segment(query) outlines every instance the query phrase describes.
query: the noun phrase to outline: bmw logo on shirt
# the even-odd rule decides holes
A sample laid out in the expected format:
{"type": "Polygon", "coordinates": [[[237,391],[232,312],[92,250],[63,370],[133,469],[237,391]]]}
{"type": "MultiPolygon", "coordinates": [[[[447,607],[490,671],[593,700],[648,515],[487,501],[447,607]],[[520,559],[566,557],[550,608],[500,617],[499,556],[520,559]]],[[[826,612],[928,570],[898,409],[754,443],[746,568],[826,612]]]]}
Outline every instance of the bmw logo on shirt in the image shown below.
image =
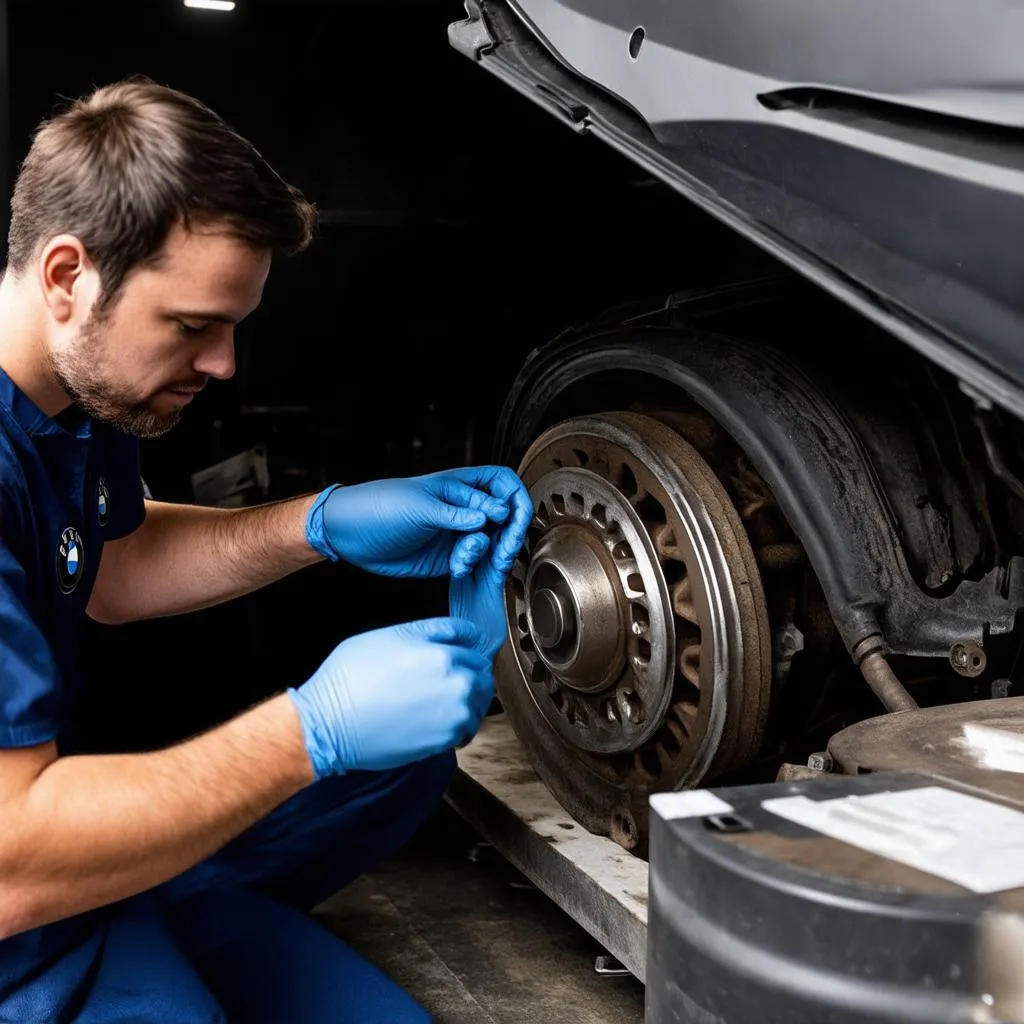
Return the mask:
{"type": "Polygon", "coordinates": [[[106,526],[109,518],[110,504],[110,493],[106,482],[104,478],[100,477],[98,481],[98,498],[97,502],[98,518],[99,525],[102,527],[106,526]]]}
{"type": "Polygon", "coordinates": [[[73,527],[68,527],[62,532],[56,560],[56,571],[58,584],[62,593],[69,594],[75,589],[82,575],[84,560],[84,552],[80,535],[73,527]]]}

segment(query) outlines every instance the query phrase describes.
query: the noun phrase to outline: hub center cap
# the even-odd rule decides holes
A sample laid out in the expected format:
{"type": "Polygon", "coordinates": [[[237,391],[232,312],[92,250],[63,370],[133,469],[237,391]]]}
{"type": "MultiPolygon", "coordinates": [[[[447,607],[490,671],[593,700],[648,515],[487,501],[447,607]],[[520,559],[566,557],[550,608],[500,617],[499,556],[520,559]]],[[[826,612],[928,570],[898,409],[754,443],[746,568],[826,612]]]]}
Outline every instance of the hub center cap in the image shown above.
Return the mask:
{"type": "Polygon", "coordinates": [[[538,590],[532,595],[530,607],[530,618],[532,634],[536,642],[544,649],[556,647],[566,635],[567,631],[571,634],[576,631],[576,623],[571,611],[567,612],[563,599],[552,589],[543,588],[538,590]]]}
{"type": "Polygon", "coordinates": [[[509,613],[515,628],[513,649],[537,709],[565,740],[585,750],[607,753],[636,750],[657,731],[671,698],[676,660],[671,608],[667,586],[651,541],[636,510],[615,483],[584,467],[555,469],[534,482],[530,492],[537,512],[528,541],[511,573],[509,613]]]}
{"type": "Polygon", "coordinates": [[[571,688],[584,692],[596,692],[606,688],[622,669],[624,654],[622,608],[612,581],[616,569],[600,538],[583,524],[564,524],[551,529],[537,545],[526,579],[527,617],[530,635],[541,660],[571,688]]]}

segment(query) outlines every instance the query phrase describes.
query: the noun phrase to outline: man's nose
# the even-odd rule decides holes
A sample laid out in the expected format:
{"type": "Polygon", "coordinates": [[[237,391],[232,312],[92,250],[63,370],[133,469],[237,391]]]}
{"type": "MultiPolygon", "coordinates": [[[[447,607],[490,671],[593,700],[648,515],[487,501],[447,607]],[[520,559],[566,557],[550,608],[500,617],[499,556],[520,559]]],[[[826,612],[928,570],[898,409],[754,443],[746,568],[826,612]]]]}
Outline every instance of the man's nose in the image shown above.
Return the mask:
{"type": "Polygon", "coordinates": [[[216,379],[226,380],[233,376],[236,368],[234,344],[234,333],[232,328],[226,326],[221,330],[212,334],[198,354],[193,364],[193,368],[197,373],[216,379]]]}

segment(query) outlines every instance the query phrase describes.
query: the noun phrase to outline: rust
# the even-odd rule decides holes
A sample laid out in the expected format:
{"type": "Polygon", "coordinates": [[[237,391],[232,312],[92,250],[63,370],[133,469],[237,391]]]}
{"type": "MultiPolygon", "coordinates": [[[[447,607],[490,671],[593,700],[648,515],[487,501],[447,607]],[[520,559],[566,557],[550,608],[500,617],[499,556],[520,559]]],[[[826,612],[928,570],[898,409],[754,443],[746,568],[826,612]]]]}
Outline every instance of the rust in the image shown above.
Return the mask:
{"type": "Polygon", "coordinates": [[[756,550],[756,556],[758,564],[763,570],[778,570],[790,568],[802,565],[806,559],[805,553],[801,544],[794,542],[780,542],[761,545],[756,550]]]}
{"type": "Polygon", "coordinates": [[[777,782],[794,782],[820,779],[825,773],[819,770],[810,768],[806,766],[784,762],[779,768],[776,779],[777,782]]]}
{"type": "MultiPolygon", "coordinates": [[[[702,779],[747,764],[760,748],[771,689],[771,633],[760,573],[749,538],[729,491],[699,452],[666,423],[627,412],[603,416],[632,431],[661,461],[670,463],[697,491],[718,539],[735,592],[735,636],[729,635],[730,673],[716,682],[716,660],[702,650],[701,638],[712,635],[708,598],[682,513],[675,506],[676,499],[643,460],[594,434],[561,432],[553,442],[537,439],[519,469],[529,487],[557,467],[581,466],[614,482],[617,488],[634,495],[632,504],[646,524],[662,573],[673,572],[669,593],[677,645],[676,670],[670,706],[656,733],[640,749],[624,754],[595,754],[544,733],[546,727],[531,710],[528,691],[515,672],[515,659],[502,658],[497,672],[499,694],[520,739],[548,787],[584,826],[611,836],[627,849],[637,849],[645,840],[649,793],[701,783],[702,779]],[[724,687],[725,723],[718,743],[706,754],[712,695],[724,687]],[[618,809],[628,807],[633,825],[626,828],[618,809]],[[692,767],[702,757],[697,775],[692,767]]],[[[659,639],[640,621],[633,632],[653,647],[659,639]]],[[[600,712],[607,695],[603,692],[584,698],[600,712]]],[[[716,427],[699,437],[707,445],[720,434],[716,427]]],[[[688,431],[698,437],[698,421],[690,418],[688,431]]],[[[751,495],[757,488],[756,478],[748,475],[751,495]]]]}
{"type": "Polygon", "coordinates": [[[889,712],[893,712],[917,709],[918,705],[895,675],[881,651],[874,651],[865,657],[860,664],[861,671],[872,690],[889,712]]]}
{"type": "Polygon", "coordinates": [[[846,774],[858,774],[866,771],[911,772],[956,785],[968,791],[1024,809],[1024,774],[985,768],[963,740],[963,725],[968,722],[1019,733],[1024,729],[1024,697],[1008,697],[997,700],[981,700],[908,711],[897,715],[884,715],[856,723],[839,732],[829,740],[828,750],[839,770],[846,774]]]}

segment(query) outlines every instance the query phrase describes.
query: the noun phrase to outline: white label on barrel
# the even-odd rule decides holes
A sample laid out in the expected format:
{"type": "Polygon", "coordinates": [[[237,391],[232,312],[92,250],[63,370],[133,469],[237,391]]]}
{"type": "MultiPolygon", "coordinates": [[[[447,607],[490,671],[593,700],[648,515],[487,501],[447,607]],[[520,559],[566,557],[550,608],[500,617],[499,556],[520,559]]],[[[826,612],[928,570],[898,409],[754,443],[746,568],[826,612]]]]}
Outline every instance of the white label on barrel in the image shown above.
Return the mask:
{"type": "Polygon", "coordinates": [[[719,797],[708,790],[690,790],[686,791],[658,793],[650,796],[650,807],[665,820],[728,814],[732,814],[733,808],[719,797]]]}
{"type": "Polygon", "coordinates": [[[817,801],[799,795],[762,801],[765,810],[810,829],[875,854],[940,877],[980,894],[1024,887],[1024,814],[1005,806],[938,786],[817,801]]]}

